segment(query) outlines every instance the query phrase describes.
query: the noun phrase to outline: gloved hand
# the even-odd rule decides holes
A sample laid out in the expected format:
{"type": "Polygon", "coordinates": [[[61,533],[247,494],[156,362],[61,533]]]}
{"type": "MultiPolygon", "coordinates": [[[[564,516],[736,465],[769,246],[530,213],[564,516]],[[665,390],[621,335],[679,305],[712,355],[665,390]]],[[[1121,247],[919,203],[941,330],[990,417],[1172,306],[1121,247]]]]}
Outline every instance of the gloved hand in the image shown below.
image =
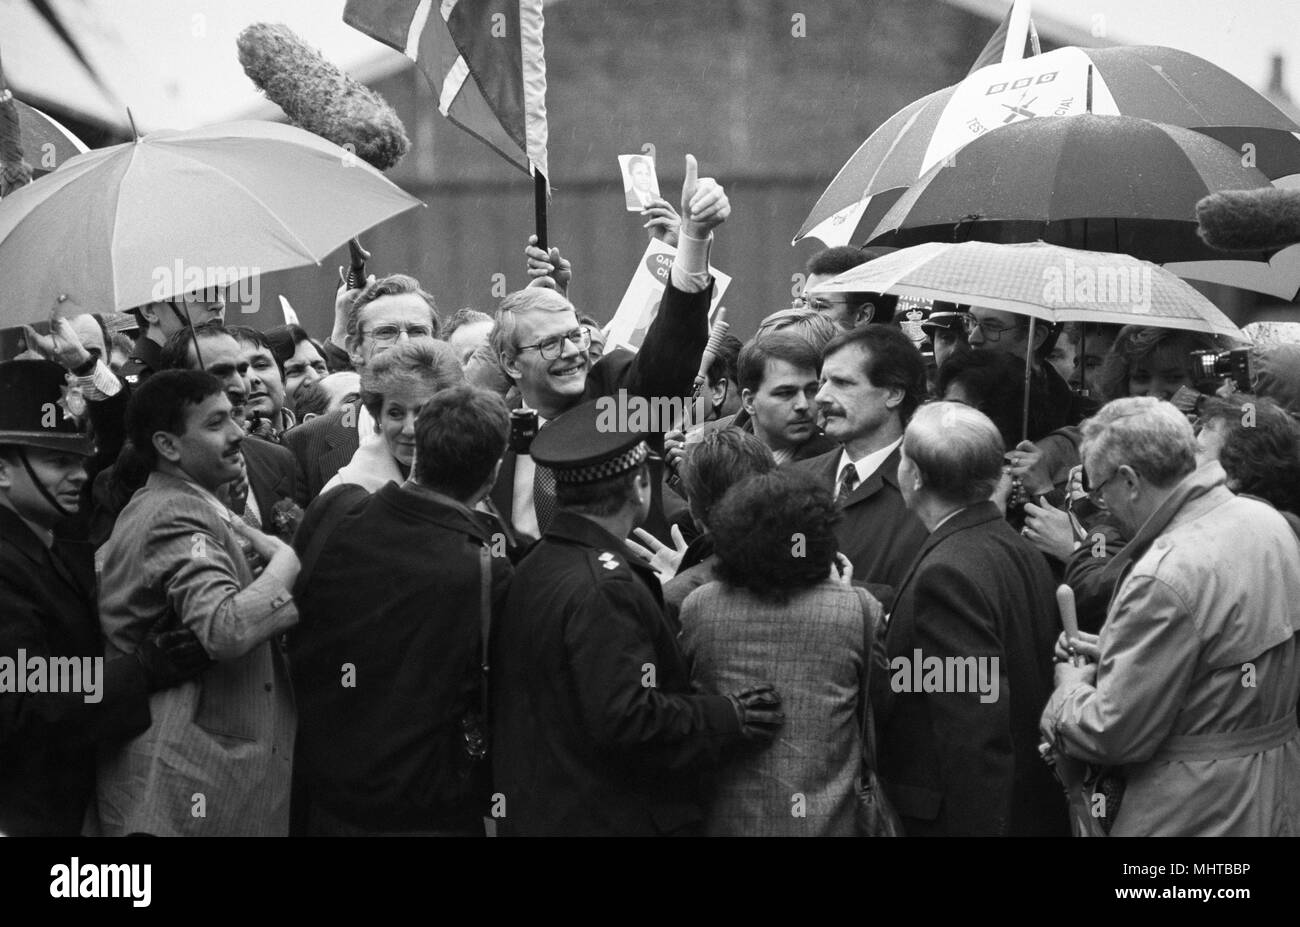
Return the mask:
{"type": "Polygon", "coordinates": [[[749,741],[759,743],[767,743],[773,740],[785,721],[785,715],[780,711],[781,699],[772,686],[767,684],[762,684],[735,695],[728,696],[736,710],[740,723],[742,736],[749,741]]]}
{"type": "Polygon", "coordinates": [[[161,633],[156,638],[146,638],[135,652],[135,656],[144,669],[151,692],[172,687],[196,675],[210,665],[212,661],[193,632],[187,627],[161,633]]]}

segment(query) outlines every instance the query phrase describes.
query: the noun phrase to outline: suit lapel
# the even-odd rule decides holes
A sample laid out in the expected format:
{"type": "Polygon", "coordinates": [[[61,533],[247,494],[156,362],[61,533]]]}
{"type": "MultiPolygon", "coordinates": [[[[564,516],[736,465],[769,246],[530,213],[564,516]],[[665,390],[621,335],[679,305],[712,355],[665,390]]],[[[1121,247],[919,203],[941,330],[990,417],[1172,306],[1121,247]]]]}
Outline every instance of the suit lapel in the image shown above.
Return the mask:
{"type": "MultiPolygon", "coordinates": [[[[897,472],[900,456],[900,451],[897,447],[882,463],[870,477],[858,486],[846,497],[839,500],[841,508],[846,508],[870,498],[875,495],[888,483],[897,488],[897,472]]],[[[832,479],[832,486],[838,479],[838,474],[833,474],[832,479]]],[[[833,458],[832,467],[836,465],[837,459],[833,458]]]]}

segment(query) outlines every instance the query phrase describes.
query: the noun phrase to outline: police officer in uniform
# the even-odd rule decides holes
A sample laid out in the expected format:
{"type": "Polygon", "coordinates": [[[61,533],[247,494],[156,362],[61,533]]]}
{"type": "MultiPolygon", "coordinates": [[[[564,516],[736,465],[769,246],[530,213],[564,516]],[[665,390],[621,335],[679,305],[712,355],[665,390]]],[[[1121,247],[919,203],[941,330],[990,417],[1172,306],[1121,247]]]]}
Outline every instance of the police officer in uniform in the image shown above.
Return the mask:
{"type": "Polygon", "coordinates": [[[14,835],[76,836],[94,788],[96,746],[124,740],[145,730],[150,724],[149,692],[175,684],[206,667],[209,658],[189,629],[149,641],[135,657],[104,663],[101,675],[78,659],[78,672],[60,671],[60,685],[54,686],[56,659],[103,658],[90,547],[57,538],[55,529],[77,510],[93,443],[68,396],[64,368],[42,359],[0,363],[0,542],[0,744],[0,833],[14,835]]]}
{"type": "Polygon", "coordinates": [[[131,355],[120,371],[121,380],[131,389],[135,389],[161,367],[161,351],[169,337],[191,324],[196,327],[211,321],[223,322],[226,304],[220,288],[211,288],[207,290],[144,305],[130,311],[140,324],[140,333],[133,345],[131,355]]]}
{"type": "Polygon", "coordinates": [[[665,616],[659,582],[651,569],[629,557],[622,540],[649,511],[652,485],[644,434],[598,431],[595,401],[577,406],[543,427],[529,449],[536,462],[555,471],[558,510],[548,530],[520,561],[491,646],[492,747],[498,833],[505,835],[644,835],[697,833],[702,820],[700,774],[736,749],[756,749],[773,739],[784,721],[778,695],[767,685],[734,695],[690,695],[688,671],[665,616]]]}

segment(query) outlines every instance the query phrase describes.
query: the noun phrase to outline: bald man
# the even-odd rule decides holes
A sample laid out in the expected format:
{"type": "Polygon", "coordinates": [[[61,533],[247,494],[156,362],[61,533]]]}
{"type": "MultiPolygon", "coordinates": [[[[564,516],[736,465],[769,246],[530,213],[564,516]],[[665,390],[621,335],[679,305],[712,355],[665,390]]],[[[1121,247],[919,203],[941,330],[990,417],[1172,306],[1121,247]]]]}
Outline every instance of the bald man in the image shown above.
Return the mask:
{"type": "Polygon", "coordinates": [[[876,648],[871,697],[878,710],[880,774],[910,836],[1044,836],[1069,834],[1063,794],[1037,753],[1037,720],[1052,688],[1052,658],[1058,620],[1052,578],[1045,559],[1009,526],[991,496],[1001,477],[1004,447],[996,425],[984,414],[960,403],[940,402],[920,406],[905,430],[897,478],[905,503],[930,532],[898,589],[893,612],[876,648]]]}

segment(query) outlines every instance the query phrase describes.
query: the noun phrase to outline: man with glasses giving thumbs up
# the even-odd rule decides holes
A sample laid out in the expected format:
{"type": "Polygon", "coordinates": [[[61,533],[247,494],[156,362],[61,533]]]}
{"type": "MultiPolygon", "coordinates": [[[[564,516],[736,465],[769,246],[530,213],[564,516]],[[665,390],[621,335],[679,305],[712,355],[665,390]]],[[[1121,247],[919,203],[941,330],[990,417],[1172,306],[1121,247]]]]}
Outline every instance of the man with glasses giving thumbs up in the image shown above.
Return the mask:
{"type": "MultiPolygon", "coordinates": [[[[539,427],[585,400],[627,391],[630,396],[689,398],[708,334],[707,316],[713,282],[708,272],[712,232],[731,212],[724,189],[711,178],[697,178],[696,158],[687,154],[681,205],[682,222],[679,241],[660,309],[637,354],[618,350],[593,362],[589,354],[592,332],[579,324],[576,307],[556,289],[536,285],[505,296],[496,313],[490,347],[515,385],[526,409],[535,410],[539,427]]],[[[521,546],[545,532],[555,511],[554,479],[544,468],[539,471],[523,446],[512,441],[491,498],[501,517],[512,528],[521,546]]],[[[661,476],[655,475],[651,513],[643,527],[666,541],[668,537],[660,496],[661,476]]],[[[563,263],[553,249],[553,263],[563,269],[563,263]]]]}

